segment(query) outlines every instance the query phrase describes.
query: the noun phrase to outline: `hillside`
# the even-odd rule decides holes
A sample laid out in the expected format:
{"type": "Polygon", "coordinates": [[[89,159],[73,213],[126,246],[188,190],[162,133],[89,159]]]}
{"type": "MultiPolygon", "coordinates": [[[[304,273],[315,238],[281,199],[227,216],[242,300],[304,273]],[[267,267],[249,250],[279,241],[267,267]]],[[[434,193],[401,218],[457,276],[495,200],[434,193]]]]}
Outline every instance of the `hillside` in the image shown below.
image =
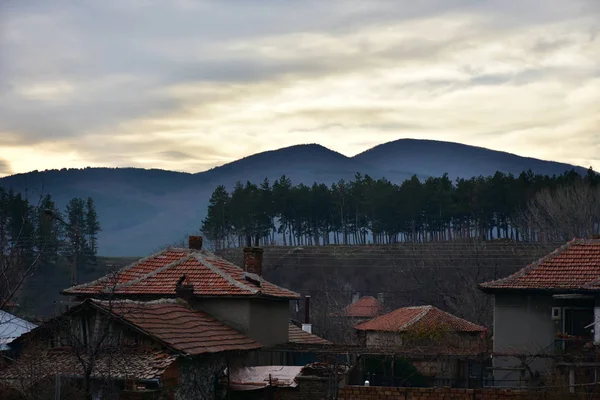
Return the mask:
{"type": "MultiPolygon", "coordinates": [[[[517,175],[523,171],[527,170],[548,175],[558,175],[572,168],[573,165],[518,156],[510,153],[490,150],[485,148],[456,143],[430,140],[402,139],[379,145],[353,157],[353,159],[367,165],[392,174],[405,171],[411,171],[417,175],[432,176],[440,176],[445,172],[453,179],[459,177],[467,178],[479,175],[487,176],[492,175],[497,171],[517,175]]],[[[585,173],[585,168],[575,167],[581,173],[585,173]]]]}
{"type": "Polygon", "coordinates": [[[516,173],[528,169],[544,174],[558,174],[573,167],[569,165],[538,160],[456,143],[404,139],[378,146],[354,157],[348,157],[319,145],[301,145],[256,154],[204,172],[193,174],[153,169],[148,170],[131,168],[96,168],[55,170],[14,175],[0,179],[0,185],[27,194],[35,203],[40,194],[51,193],[61,209],[71,197],[94,197],[102,226],[100,241],[100,254],[108,256],[124,256],[146,254],[198,230],[205,213],[209,197],[216,186],[222,184],[231,187],[237,180],[259,182],[266,178],[272,181],[284,174],[291,178],[294,184],[320,182],[330,184],[341,179],[350,180],[357,171],[377,178],[384,177],[393,182],[401,182],[414,174],[422,178],[447,172],[453,177],[458,176],[467,177],[492,174],[497,170],[516,173]]]}
{"type": "MultiPolygon", "coordinates": [[[[313,297],[315,324],[326,325],[325,315],[340,309],[349,303],[353,293],[376,296],[382,292],[387,309],[408,305],[432,304],[482,323],[489,323],[490,297],[478,291],[475,285],[485,281],[510,274],[543,256],[562,243],[545,245],[506,241],[472,241],[366,246],[335,246],[265,247],[263,275],[269,281],[313,297]]],[[[69,286],[69,270],[62,268],[58,270],[38,270],[34,276],[25,283],[25,298],[19,300],[24,312],[32,315],[52,316],[56,309],[55,301],[66,300],[59,292],[69,286]]],[[[91,281],[134,262],[133,258],[115,258],[99,257],[97,265],[79,272],[81,282],[91,281]]],[[[218,251],[219,255],[238,265],[242,265],[242,250],[234,248],[218,251]]]]}

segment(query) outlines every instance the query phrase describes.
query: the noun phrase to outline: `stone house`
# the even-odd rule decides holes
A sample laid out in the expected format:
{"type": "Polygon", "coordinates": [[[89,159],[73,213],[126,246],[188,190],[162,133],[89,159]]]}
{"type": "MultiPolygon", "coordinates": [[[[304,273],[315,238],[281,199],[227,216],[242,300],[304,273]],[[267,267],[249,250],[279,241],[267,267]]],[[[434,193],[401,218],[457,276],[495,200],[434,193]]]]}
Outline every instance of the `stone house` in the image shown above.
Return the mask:
{"type": "MultiPolygon", "coordinates": [[[[375,358],[394,358],[390,360],[382,360],[383,364],[390,363],[390,371],[385,372],[390,376],[380,379],[387,379],[391,385],[407,385],[406,382],[395,382],[396,378],[402,380],[400,376],[394,376],[395,359],[402,359],[411,363],[427,380],[429,385],[469,387],[475,385],[473,381],[482,378],[472,375],[472,371],[480,368],[487,352],[485,336],[486,328],[428,305],[429,306],[406,307],[400,308],[371,320],[360,323],[355,326],[359,343],[363,348],[363,354],[375,358]]],[[[362,372],[369,374],[368,367],[362,372]]]]}
{"type": "Polygon", "coordinates": [[[595,354],[595,345],[600,343],[600,239],[574,239],[539,260],[507,277],[478,285],[481,290],[494,296],[493,368],[497,386],[524,386],[544,378],[555,379],[550,376],[558,371],[575,389],[575,384],[585,384],[594,381],[600,365],[595,354]]]}
{"type": "MultiPolygon", "coordinates": [[[[244,266],[239,267],[203,249],[201,237],[190,237],[188,248],[169,248],[143,258],[120,270],[93,281],[66,289],[62,293],[72,297],[77,305],[55,320],[71,320],[67,336],[82,341],[92,333],[98,334],[97,312],[113,319],[107,332],[108,342],[127,347],[131,360],[140,359],[140,369],[123,374],[109,356],[110,368],[100,362],[89,372],[95,379],[106,374],[105,370],[113,370],[122,389],[134,388],[142,390],[169,389],[175,398],[192,398],[189,382],[205,382],[196,397],[211,399],[219,394],[209,388],[215,381],[215,371],[225,370],[225,361],[231,365],[252,365],[266,351],[289,354],[292,345],[292,352],[301,353],[309,350],[321,339],[307,332],[300,333],[289,323],[289,302],[300,298],[297,293],[270,283],[262,277],[262,248],[250,247],[244,249],[244,266]],[[156,369],[152,358],[155,351],[159,351],[161,361],[156,369]],[[195,343],[194,348],[187,348],[185,343],[195,343]],[[131,337],[122,332],[136,332],[131,337]],[[202,328],[210,320],[210,327],[202,328]],[[148,348],[151,352],[149,361],[148,348]]],[[[32,332],[27,341],[21,340],[23,356],[45,346],[54,357],[63,350],[73,352],[72,342],[61,342],[61,330],[54,330],[54,343],[47,343],[43,335],[34,333],[49,329],[53,324],[47,324],[32,332]]],[[[61,366],[55,374],[61,374],[61,366]]],[[[17,362],[14,369],[18,373],[17,362]]]]}
{"type": "Polygon", "coordinates": [[[99,396],[108,392],[127,393],[137,392],[138,397],[154,398],[160,394],[163,398],[184,399],[196,397],[211,398],[218,379],[228,364],[234,364],[250,351],[260,348],[260,344],[203,312],[191,308],[183,299],[167,299],[142,302],[130,300],[105,301],[88,299],[60,316],[20,337],[13,344],[21,349],[20,357],[2,374],[2,379],[17,388],[36,382],[45,383],[47,379],[79,379],[93,388],[93,392],[99,396]]]}

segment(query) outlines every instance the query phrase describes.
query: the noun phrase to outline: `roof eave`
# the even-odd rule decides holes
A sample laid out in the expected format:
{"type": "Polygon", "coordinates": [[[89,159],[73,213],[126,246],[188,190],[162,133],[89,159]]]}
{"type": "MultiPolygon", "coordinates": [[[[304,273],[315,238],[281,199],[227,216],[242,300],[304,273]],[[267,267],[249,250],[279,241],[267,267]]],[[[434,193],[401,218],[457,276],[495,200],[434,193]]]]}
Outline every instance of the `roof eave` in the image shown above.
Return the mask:
{"type": "Polygon", "coordinates": [[[596,293],[600,294],[600,289],[576,288],[534,288],[512,287],[500,287],[478,286],[481,291],[487,294],[510,293],[552,294],[562,293],[569,294],[573,294],[586,293],[584,294],[596,293]]]}

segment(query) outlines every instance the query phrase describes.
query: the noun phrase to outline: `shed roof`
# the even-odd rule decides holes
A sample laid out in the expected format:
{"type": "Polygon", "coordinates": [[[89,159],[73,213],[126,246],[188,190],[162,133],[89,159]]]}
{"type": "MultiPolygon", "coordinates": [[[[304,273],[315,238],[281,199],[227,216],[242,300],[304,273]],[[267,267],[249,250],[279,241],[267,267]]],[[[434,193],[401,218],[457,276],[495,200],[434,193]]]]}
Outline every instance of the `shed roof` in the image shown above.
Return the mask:
{"type": "Polygon", "coordinates": [[[230,386],[235,391],[242,391],[262,389],[269,386],[276,387],[287,387],[292,388],[298,385],[296,377],[301,374],[303,366],[259,366],[255,367],[242,367],[232,369],[230,375],[230,386]]]}
{"type": "MultiPolygon", "coordinates": [[[[176,357],[160,350],[135,347],[123,347],[117,352],[101,352],[94,362],[93,378],[112,379],[123,379],[127,378],[139,380],[147,380],[159,378],[170,365],[175,361],[176,357]]],[[[68,348],[61,347],[46,349],[33,349],[23,354],[0,374],[0,380],[11,380],[24,379],[28,382],[59,374],[77,377],[83,376],[82,365],[75,352],[68,348]]]]}
{"type": "Polygon", "coordinates": [[[174,300],[164,300],[147,302],[121,301],[103,302],[89,299],[88,302],[138,328],[148,335],[157,339],[176,351],[189,355],[195,355],[228,351],[241,351],[257,349],[262,346],[245,335],[222,323],[205,312],[193,310],[184,303],[174,300]]]}
{"type": "Polygon", "coordinates": [[[7,345],[20,336],[37,327],[36,325],[4,311],[0,310],[0,351],[8,349],[7,345]]]}
{"type": "Polygon", "coordinates": [[[574,239],[549,254],[515,273],[504,278],[480,284],[480,288],[485,291],[512,290],[533,290],[570,291],[595,291],[600,290],[600,239],[574,239]]]}
{"type": "Polygon", "coordinates": [[[288,331],[289,343],[297,345],[332,345],[332,342],[315,335],[307,332],[303,330],[294,324],[290,322],[288,331]]]}
{"type": "Polygon", "coordinates": [[[300,297],[297,293],[287,289],[279,287],[255,275],[246,273],[243,269],[207,251],[176,248],[170,248],[139,260],[115,273],[107,275],[97,280],[87,283],[74,286],[64,290],[63,294],[87,296],[91,297],[112,295],[124,297],[142,295],[160,297],[174,297],[177,283],[185,274],[185,283],[193,286],[194,295],[203,297],[226,296],[256,296],[278,298],[296,299],[300,297]]]}
{"type": "Polygon", "coordinates": [[[371,320],[360,323],[355,326],[355,329],[363,331],[377,331],[400,332],[418,328],[428,329],[445,328],[455,332],[485,332],[486,328],[443,311],[430,305],[425,306],[407,307],[398,309],[371,320]]]}

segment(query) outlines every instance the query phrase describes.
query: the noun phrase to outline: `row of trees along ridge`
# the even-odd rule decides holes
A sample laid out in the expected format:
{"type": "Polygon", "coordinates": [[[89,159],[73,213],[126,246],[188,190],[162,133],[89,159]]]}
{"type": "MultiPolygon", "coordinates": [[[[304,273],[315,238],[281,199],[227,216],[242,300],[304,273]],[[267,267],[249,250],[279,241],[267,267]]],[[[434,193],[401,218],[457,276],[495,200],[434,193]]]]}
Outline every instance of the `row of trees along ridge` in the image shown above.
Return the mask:
{"type": "MultiPolygon", "coordinates": [[[[342,180],[329,186],[317,183],[309,186],[303,184],[293,185],[289,178],[283,176],[272,183],[265,179],[261,184],[238,182],[230,193],[224,185],[217,187],[210,198],[207,215],[202,224],[201,231],[218,248],[244,245],[250,237],[264,244],[303,245],[356,244],[436,241],[441,240],[479,239],[488,240],[502,238],[516,240],[568,240],[573,233],[565,231],[563,227],[542,227],[543,212],[549,212],[538,204],[544,196],[554,198],[557,191],[586,189],[596,194],[600,177],[590,168],[585,177],[572,170],[558,176],[541,175],[528,171],[515,176],[498,172],[491,176],[451,181],[446,173],[440,177],[430,177],[423,181],[414,176],[400,184],[395,184],[383,178],[377,179],[357,173],[354,180],[347,182],[342,180]]],[[[590,217],[591,227],[585,227],[585,233],[597,233],[600,210],[594,209],[590,217]]]]}
{"type": "Polygon", "coordinates": [[[97,235],[101,230],[93,199],[72,198],[67,204],[62,214],[49,194],[41,198],[37,204],[33,204],[20,194],[0,188],[0,272],[2,277],[0,281],[0,307],[13,301],[26,277],[31,275],[35,269],[55,270],[56,267],[70,265],[76,259],[78,269],[95,263],[98,245],[97,235]]]}

